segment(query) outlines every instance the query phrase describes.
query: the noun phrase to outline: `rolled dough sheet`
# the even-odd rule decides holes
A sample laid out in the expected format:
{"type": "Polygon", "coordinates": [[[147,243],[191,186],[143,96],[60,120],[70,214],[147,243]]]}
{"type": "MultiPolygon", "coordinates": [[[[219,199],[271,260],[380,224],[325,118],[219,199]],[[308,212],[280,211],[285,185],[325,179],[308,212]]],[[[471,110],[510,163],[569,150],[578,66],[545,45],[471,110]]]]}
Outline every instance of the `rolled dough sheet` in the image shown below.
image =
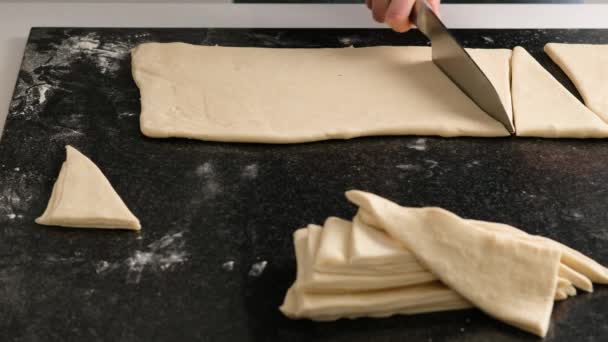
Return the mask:
{"type": "Polygon", "coordinates": [[[53,190],[47,207],[42,216],[36,219],[36,223],[44,225],[86,228],[107,228],[139,230],[141,227],[139,221],[130,211],[103,174],[91,160],[71,146],[66,146],[66,160],[63,164],[53,190]]]}
{"type": "Polygon", "coordinates": [[[608,45],[574,44],[568,44],[550,43],[545,45],[545,51],[550,57],[568,76],[574,84],[582,97],[586,105],[600,117],[604,122],[608,123],[608,45]]]}
{"type": "MultiPolygon", "coordinates": [[[[506,129],[477,106],[431,62],[430,47],[382,47],[315,49],[285,49],[197,46],[180,43],[145,43],[132,50],[132,70],[135,81],[140,89],[142,109],[140,120],[141,130],[146,136],[158,138],[177,137],[230,142],[293,143],[376,135],[420,135],[496,137],[509,135],[506,129]]],[[[509,67],[511,51],[506,49],[486,50],[469,50],[497,89],[506,106],[510,110],[509,67]]]]}
{"type": "Polygon", "coordinates": [[[516,47],[513,52],[512,65],[512,93],[516,127],[518,136],[537,136],[551,138],[601,138],[608,137],[608,125],[584,105],[565,88],[547,71],[524,49],[520,47],[516,47]]]}

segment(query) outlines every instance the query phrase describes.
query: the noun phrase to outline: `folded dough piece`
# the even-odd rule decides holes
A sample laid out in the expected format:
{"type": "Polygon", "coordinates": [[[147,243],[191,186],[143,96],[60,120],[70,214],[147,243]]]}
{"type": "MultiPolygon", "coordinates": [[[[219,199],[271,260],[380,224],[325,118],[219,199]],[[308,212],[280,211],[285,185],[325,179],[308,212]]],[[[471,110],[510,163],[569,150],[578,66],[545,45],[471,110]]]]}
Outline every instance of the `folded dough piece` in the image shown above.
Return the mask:
{"type": "Polygon", "coordinates": [[[455,292],[436,282],[427,283],[422,285],[372,291],[354,291],[328,292],[310,291],[306,288],[310,281],[311,266],[314,262],[307,250],[307,240],[317,227],[300,229],[293,233],[297,264],[297,276],[294,285],[289,289],[284,302],[280,309],[286,316],[293,318],[305,318],[322,321],[342,318],[373,317],[384,317],[396,314],[410,314],[426,312],[462,309],[471,307],[472,305],[455,292]]]}
{"type": "Polygon", "coordinates": [[[512,65],[512,92],[515,123],[518,136],[536,136],[550,138],[601,138],[608,137],[608,125],[595,114],[581,103],[547,71],[522,47],[517,47],[513,50],[512,65]]]}
{"type": "Polygon", "coordinates": [[[540,336],[545,336],[548,328],[557,284],[561,253],[557,248],[535,244],[504,234],[494,234],[474,225],[447,211],[437,208],[405,208],[375,195],[359,191],[348,191],[346,197],[368,215],[361,216],[367,224],[381,228],[394,238],[398,240],[415,255],[417,259],[445,284],[483,311],[498,319],[540,336]]]}
{"type": "Polygon", "coordinates": [[[541,236],[531,235],[514,227],[504,224],[472,220],[466,220],[487,230],[499,233],[503,232],[513,234],[522,239],[530,242],[540,244],[560,250],[561,254],[561,261],[560,274],[567,275],[569,279],[579,278],[572,283],[579,283],[581,289],[592,291],[592,285],[590,281],[602,284],[608,284],[608,269],[589,257],[563,244],[551,239],[541,236]]]}
{"type": "Polygon", "coordinates": [[[139,221],[131,212],[124,203],[103,174],[92,161],[71,146],[66,146],[67,157],[63,164],[57,180],[55,184],[46,210],[40,217],[36,219],[36,223],[43,225],[89,228],[108,228],[137,230],[141,228],[139,221]]]}
{"type": "Polygon", "coordinates": [[[464,309],[473,307],[469,302],[455,292],[447,288],[439,282],[434,282],[427,284],[379,291],[332,293],[311,293],[304,291],[296,285],[292,286],[288,291],[283,304],[279,309],[282,313],[291,318],[296,319],[304,318],[319,321],[330,321],[342,318],[375,317],[386,317],[399,314],[413,314],[464,309]]]}
{"type": "Polygon", "coordinates": [[[436,280],[435,276],[427,271],[403,273],[399,272],[391,274],[379,275],[332,273],[328,273],[320,272],[314,269],[315,260],[314,256],[318,249],[321,235],[321,227],[312,225],[305,229],[301,229],[294,234],[294,242],[299,273],[301,272],[298,281],[300,288],[308,292],[329,293],[338,293],[358,291],[369,291],[394,288],[426,283],[436,280]]]}
{"type": "Polygon", "coordinates": [[[352,222],[331,216],[325,222],[322,230],[319,246],[315,259],[315,270],[326,273],[381,275],[394,275],[398,273],[417,273],[426,272],[410,253],[392,240],[383,232],[365,225],[356,218],[352,222]],[[380,240],[372,240],[376,237],[380,240]]]}
{"type": "MultiPolygon", "coordinates": [[[[132,50],[132,75],[140,90],[142,109],[140,120],[141,130],[146,136],[159,138],[179,137],[218,141],[276,143],[293,143],[374,135],[508,136],[503,126],[484,112],[431,62],[431,47],[381,47],[314,49],[287,49],[199,46],[177,43],[145,43],[132,50]]],[[[497,89],[505,104],[510,104],[508,83],[510,50],[470,50],[472,57],[477,60],[497,89]]]]}
{"type": "Polygon", "coordinates": [[[544,49],[549,56],[568,76],[574,84],[581,95],[586,105],[601,118],[604,122],[608,123],[608,45],[574,44],[569,44],[547,43],[544,49]]]}
{"type": "Polygon", "coordinates": [[[359,216],[355,216],[352,223],[351,244],[351,262],[360,265],[393,265],[393,267],[398,267],[395,265],[411,265],[412,268],[419,271],[424,270],[420,265],[414,255],[396,240],[392,239],[383,231],[377,229],[366,224],[359,216]]]}

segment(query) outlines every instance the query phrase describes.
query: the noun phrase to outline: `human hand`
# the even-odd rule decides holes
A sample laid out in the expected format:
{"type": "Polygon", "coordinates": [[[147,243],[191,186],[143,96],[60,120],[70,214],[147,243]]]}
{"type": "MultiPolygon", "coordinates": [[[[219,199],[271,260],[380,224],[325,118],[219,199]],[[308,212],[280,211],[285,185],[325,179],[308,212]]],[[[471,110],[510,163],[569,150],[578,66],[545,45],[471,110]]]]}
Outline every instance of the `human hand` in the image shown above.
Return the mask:
{"type": "MultiPolygon", "coordinates": [[[[410,20],[410,14],[416,0],[366,0],[367,7],[372,11],[372,15],[375,21],[389,25],[395,32],[406,32],[414,25],[410,20]]],[[[437,14],[439,13],[440,0],[427,0],[432,10],[437,14]]]]}

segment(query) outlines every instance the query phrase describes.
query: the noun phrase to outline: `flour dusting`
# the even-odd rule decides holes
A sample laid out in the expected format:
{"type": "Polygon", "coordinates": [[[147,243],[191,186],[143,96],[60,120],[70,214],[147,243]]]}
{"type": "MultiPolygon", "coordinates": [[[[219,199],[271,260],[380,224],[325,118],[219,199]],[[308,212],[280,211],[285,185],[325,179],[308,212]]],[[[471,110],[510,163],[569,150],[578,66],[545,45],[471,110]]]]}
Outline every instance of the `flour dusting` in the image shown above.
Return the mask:
{"type": "Polygon", "coordinates": [[[176,232],[178,233],[168,234],[148,245],[146,250],[137,250],[130,257],[125,260],[125,264],[127,269],[126,283],[136,284],[141,281],[142,273],[147,269],[158,272],[162,272],[172,269],[175,265],[185,263],[188,259],[189,255],[185,249],[185,241],[183,237],[184,232],[176,232]]]}
{"type": "Polygon", "coordinates": [[[35,44],[28,44],[25,51],[23,61],[10,110],[11,115],[18,115],[28,117],[38,115],[44,108],[47,103],[61,86],[60,81],[64,76],[72,72],[74,64],[81,62],[95,66],[99,73],[105,75],[114,75],[121,67],[121,61],[125,60],[130,52],[130,48],[125,42],[101,41],[97,33],[92,32],[87,34],[73,36],[63,39],[59,44],[51,44],[51,49],[38,50],[35,44]]]}
{"type": "Polygon", "coordinates": [[[121,265],[114,263],[110,263],[106,261],[103,260],[95,264],[95,270],[97,274],[101,274],[110,272],[118,268],[121,265]]]}
{"type": "Polygon", "coordinates": [[[232,261],[228,261],[222,264],[222,269],[224,269],[226,271],[233,271],[235,263],[235,262],[231,260],[232,261]]]}
{"type": "Polygon", "coordinates": [[[404,171],[414,171],[419,170],[422,168],[418,165],[410,164],[400,164],[396,165],[396,169],[397,168],[404,171]]]}
{"type": "Polygon", "coordinates": [[[262,275],[268,263],[268,262],[264,260],[264,261],[257,262],[252,265],[249,271],[248,275],[254,277],[258,277],[262,275]]]}
{"type": "Polygon", "coordinates": [[[134,112],[122,112],[118,114],[118,118],[121,119],[125,118],[129,118],[138,115],[134,112]]]}
{"type": "Polygon", "coordinates": [[[254,164],[247,165],[242,172],[242,177],[248,179],[253,179],[257,178],[258,174],[258,166],[255,162],[254,164]]]}
{"type": "Polygon", "coordinates": [[[494,40],[490,37],[486,36],[482,36],[482,38],[485,42],[490,43],[494,43],[494,40]]]}
{"type": "Polygon", "coordinates": [[[69,140],[73,138],[78,137],[84,136],[85,135],[81,132],[70,128],[63,128],[63,131],[52,135],[51,134],[50,141],[56,141],[69,140]]]}
{"type": "Polygon", "coordinates": [[[206,162],[203,164],[198,166],[195,172],[197,175],[203,177],[201,176],[209,175],[213,174],[213,166],[210,162],[206,162]]]}
{"type": "Polygon", "coordinates": [[[425,138],[419,138],[413,143],[411,143],[407,145],[407,148],[413,149],[419,151],[423,151],[427,150],[427,139],[425,138]]]}
{"type": "Polygon", "coordinates": [[[424,161],[429,169],[432,169],[438,166],[438,162],[434,160],[426,159],[428,160],[424,160],[424,161]]]}
{"type": "Polygon", "coordinates": [[[21,170],[19,169],[21,168],[17,167],[13,169],[15,170],[14,171],[18,172],[21,170]]]}
{"type": "Polygon", "coordinates": [[[347,37],[341,37],[343,38],[339,38],[340,43],[344,45],[348,46],[352,45],[352,41],[351,38],[347,37]]]}

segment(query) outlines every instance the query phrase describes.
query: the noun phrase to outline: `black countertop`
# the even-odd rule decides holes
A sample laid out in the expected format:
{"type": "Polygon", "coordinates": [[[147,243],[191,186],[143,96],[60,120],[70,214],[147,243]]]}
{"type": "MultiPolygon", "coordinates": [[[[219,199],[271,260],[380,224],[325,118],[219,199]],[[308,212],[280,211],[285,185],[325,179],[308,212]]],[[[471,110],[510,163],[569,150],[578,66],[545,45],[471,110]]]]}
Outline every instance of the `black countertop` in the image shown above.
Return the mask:
{"type": "MultiPolygon", "coordinates": [[[[381,137],[291,145],[229,144],[173,139],[163,140],[147,139],[138,131],[139,93],[130,76],[129,49],[143,42],[153,41],[240,46],[292,47],[328,47],[380,45],[422,45],[427,42],[416,32],[400,35],[383,30],[106,29],[34,28],[31,33],[0,147],[0,336],[9,341],[305,341],[512,341],[537,339],[474,310],[328,323],[289,321],[276,310],[295,275],[291,232],[309,223],[321,223],[329,215],[351,218],[355,209],[342,197],[346,189],[368,190],[409,206],[437,205],[465,217],[502,222],[561,241],[608,265],[608,167],[608,140],[496,138],[381,137]],[[64,145],[74,145],[97,164],[142,223],[142,233],[42,227],[33,222],[44,209],[65,154],[64,145]]],[[[523,45],[576,95],[571,83],[541,50],[545,42],[579,42],[608,43],[608,30],[462,30],[455,33],[467,47],[506,48],[523,45]]],[[[604,341],[608,335],[608,288],[596,285],[596,290],[556,304],[547,341],[604,341]]]]}

